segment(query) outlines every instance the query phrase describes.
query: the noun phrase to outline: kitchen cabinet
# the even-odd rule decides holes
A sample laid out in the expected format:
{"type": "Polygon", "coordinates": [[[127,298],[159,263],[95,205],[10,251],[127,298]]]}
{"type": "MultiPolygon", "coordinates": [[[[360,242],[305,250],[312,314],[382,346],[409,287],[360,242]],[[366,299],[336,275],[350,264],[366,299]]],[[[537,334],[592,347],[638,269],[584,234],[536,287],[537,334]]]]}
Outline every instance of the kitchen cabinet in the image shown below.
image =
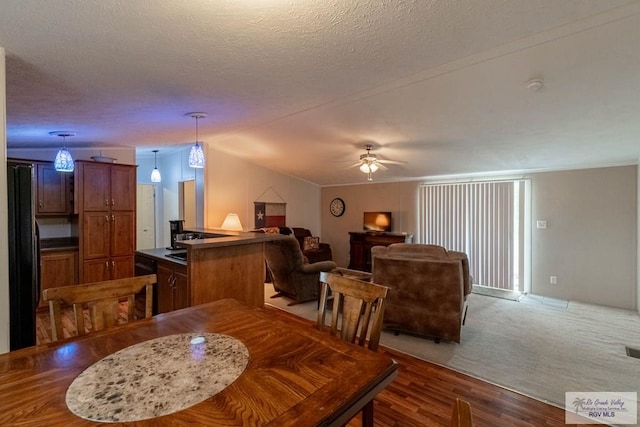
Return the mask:
{"type": "Polygon", "coordinates": [[[73,213],[73,190],[74,176],[70,173],[56,171],[54,165],[49,162],[39,162],[35,163],[36,177],[36,216],[67,215],[73,213]]]}
{"type": "Polygon", "coordinates": [[[40,267],[40,283],[41,287],[39,307],[47,307],[47,304],[42,302],[42,293],[45,289],[62,286],[74,285],[78,283],[78,250],[53,250],[41,252],[40,267]]]}
{"type": "Polygon", "coordinates": [[[187,278],[187,271],[186,266],[168,261],[159,261],[157,264],[157,284],[156,288],[157,298],[157,313],[153,314],[163,313],[187,307],[189,306],[189,286],[187,278]]]}
{"type": "Polygon", "coordinates": [[[136,235],[136,166],[77,161],[76,166],[76,184],[75,209],[79,215],[80,265],[80,279],[82,283],[130,277],[134,275],[134,258],[136,235]]]}

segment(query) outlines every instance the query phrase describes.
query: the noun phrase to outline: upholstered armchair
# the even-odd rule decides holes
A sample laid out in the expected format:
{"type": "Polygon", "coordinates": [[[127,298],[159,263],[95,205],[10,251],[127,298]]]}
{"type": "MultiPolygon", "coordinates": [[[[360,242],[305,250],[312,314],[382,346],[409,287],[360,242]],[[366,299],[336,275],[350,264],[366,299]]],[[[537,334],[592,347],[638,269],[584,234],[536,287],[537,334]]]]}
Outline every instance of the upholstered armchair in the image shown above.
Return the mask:
{"type": "Polygon", "coordinates": [[[294,304],[318,299],[319,283],[319,276],[321,271],[329,271],[336,268],[336,264],[332,261],[325,261],[309,263],[304,256],[297,240],[293,237],[265,243],[265,257],[268,268],[271,274],[274,288],[277,293],[274,297],[283,295],[295,299],[294,304]]]}
{"type": "Polygon", "coordinates": [[[332,252],[330,244],[321,242],[319,242],[313,247],[307,247],[305,244],[305,239],[313,238],[311,231],[309,229],[298,227],[292,227],[293,234],[302,249],[303,255],[307,257],[309,263],[313,263],[321,261],[332,261],[332,252]]]}
{"type": "Polygon", "coordinates": [[[469,274],[468,258],[465,253],[449,251],[439,246],[430,245],[397,243],[385,247],[379,246],[372,248],[373,282],[390,287],[384,321],[385,329],[397,332],[406,332],[435,338],[437,343],[441,339],[460,342],[460,334],[466,308],[465,301],[471,290],[472,280],[469,274]]]}

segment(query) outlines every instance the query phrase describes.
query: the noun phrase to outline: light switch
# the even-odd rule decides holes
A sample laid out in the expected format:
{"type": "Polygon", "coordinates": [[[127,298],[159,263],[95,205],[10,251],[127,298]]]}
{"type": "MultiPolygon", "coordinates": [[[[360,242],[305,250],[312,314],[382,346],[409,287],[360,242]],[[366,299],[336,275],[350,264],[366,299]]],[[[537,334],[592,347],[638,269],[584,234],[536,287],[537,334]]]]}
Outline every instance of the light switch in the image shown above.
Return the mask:
{"type": "Polygon", "coordinates": [[[538,220],[536,224],[538,229],[546,229],[547,227],[547,221],[545,220],[538,220]]]}

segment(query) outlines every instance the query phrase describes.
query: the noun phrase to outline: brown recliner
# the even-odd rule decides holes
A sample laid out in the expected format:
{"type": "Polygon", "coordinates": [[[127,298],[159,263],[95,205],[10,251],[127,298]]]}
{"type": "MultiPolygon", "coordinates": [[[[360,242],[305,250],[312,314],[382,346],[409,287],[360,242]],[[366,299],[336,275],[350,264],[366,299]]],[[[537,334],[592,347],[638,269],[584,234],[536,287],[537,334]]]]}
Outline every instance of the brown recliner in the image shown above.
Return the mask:
{"type": "Polygon", "coordinates": [[[319,283],[319,276],[321,271],[330,271],[336,268],[336,264],[332,261],[324,261],[313,263],[308,263],[301,250],[297,240],[293,237],[265,242],[265,257],[267,265],[272,277],[273,286],[277,293],[274,297],[284,295],[295,299],[297,303],[309,301],[318,299],[319,283]]]}
{"type": "Polygon", "coordinates": [[[400,332],[405,332],[433,337],[438,341],[442,339],[460,342],[460,333],[466,309],[465,303],[467,296],[471,291],[472,279],[469,273],[468,257],[464,253],[447,250],[437,245],[430,245],[398,243],[385,247],[379,246],[372,248],[373,282],[392,288],[388,294],[384,323],[385,329],[400,332]]]}

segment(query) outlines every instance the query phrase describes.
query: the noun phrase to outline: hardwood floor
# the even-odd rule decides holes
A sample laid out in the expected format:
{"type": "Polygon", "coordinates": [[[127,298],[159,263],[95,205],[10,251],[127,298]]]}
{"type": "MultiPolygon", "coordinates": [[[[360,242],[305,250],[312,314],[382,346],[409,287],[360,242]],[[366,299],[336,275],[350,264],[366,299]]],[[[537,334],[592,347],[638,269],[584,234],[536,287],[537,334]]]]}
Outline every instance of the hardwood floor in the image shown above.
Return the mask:
{"type": "MultiPolygon", "coordinates": [[[[388,348],[380,347],[378,351],[385,353],[397,361],[399,369],[398,377],[382,392],[375,398],[375,426],[381,427],[428,426],[449,426],[454,402],[456,397],[466,400],[471,404],[474,427],[519,427],[566,426],[564,410],[475,378],[415,358],[388,348]]],[[[49,342],[51,329],[48,312],[39,312],[36,321],[38,343],[49,342]]],[[[76,334],[70,310],[65,314],[69,317],[64,323],[66,331],[70,336],[76,334]]],[[[313,322],[287,313],[293,322],[312,326],[313,322]]],[[[353,427],[361,425],[359,416],[349,422],[348,426],[353,427]]],[[[267,306],[266,310],[278,310],[267,306]]]]}

